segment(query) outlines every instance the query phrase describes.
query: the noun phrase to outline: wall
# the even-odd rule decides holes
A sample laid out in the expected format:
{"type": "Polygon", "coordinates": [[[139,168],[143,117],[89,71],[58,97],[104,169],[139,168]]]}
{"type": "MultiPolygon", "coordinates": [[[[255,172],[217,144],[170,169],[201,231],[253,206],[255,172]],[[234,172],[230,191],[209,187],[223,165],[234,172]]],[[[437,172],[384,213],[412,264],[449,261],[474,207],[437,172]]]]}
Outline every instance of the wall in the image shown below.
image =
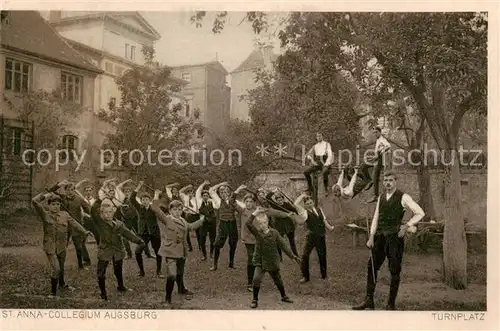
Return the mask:
{"type": "Polygon", "coordinates": [[[208,77],[207,82],[207,87],[208,91],[207,96],[207,108],[206,125],[217,133],[222,135],[229,122],[230,104],[230,90],[226,85],[226,75],[222,72],[209,67],[207,67],[207,73],[208,77]]]}
{"type": "Polygon", "coordinates": [[[206,107],[207,103],[206,96],[207,90],[205,86],[206,75],[206,71],[204,66],[195,66],[191,67],[180,67],[172,68],[172,72],[171,75],[178,78],[182,78],[183,73],[191,73],[191,80],[181,91],[182,94],[187,97],[192,96],[192,101],[193,109],[198,108],[200,112],[200,120],[206,123],[207,119],[207,109],[206,107]]]}
{"type": "Polygon", "coordinates": [[[79,22],[71,25],[59,26],[55,26],[56,31],[64,37],[84,44],[97,49],[102,49],[104,41],[103,34],[103,21],[85,21],[83,22],[79,22]]]}
{"type": "Polygon", "coordinates": [[[246,95],[248,91],[254,89],[259,85],[254,81],[255,76],[253,71],[241,71],[243,72],[232,73],[231,76],[231,118],[246,121],[250,121],[249,112],[249,107],[246,101],[242,100],[240,101],[239,99],[241,95],[246,95]]]}
{"type": "MultiPolygon", "coordinates": [[[[487,222],[487,170],[467,170],[463,169],[462,174],[462,201],[465,215],[471,225],[485,230],[487,222]]],[[[376,205],[363,203],[371,198],[372,191],[368,190],[353,199],[344,200],[340,206],[332,195],[322,199],[322,205],[327,215],[332,222],[343,223],[346,218],[351,220],[360,217],[372,217],[376,205]]],[[[306,183],[303,174],[299,172],[281,171],[269,171],[260,173],[254,180],[257,185],[267,187],[280,187],[290,197],[294,199],[306,189],[306,183]]],[[[443,172],[431,170],[431,190],[434,201],[437,220],[442,219],[444,210],[443,185],[443,172]]],[[[409,170],[398,172],[398,186],[405,192],[409,194],[416,200],[418,199],[418,189],[416,172],[409,170]]],[[[334,172],[331,176],[331,185],[338,177],[338,173],[334,172]]],[[[409,218],[410,213],[406,213],[405,218],[409,218]]],[[[319,188],[322,190],[322,183],[319,188]]]]}

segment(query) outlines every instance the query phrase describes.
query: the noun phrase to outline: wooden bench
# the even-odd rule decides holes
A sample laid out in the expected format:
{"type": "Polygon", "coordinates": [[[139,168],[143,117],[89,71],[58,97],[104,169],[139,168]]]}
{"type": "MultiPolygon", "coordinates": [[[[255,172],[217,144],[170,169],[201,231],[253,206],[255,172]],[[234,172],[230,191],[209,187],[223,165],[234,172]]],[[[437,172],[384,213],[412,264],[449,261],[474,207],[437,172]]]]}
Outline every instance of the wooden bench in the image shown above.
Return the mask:
{"type": "Polygon", "coordinates": [[[352,240],[352,247],[354,248],[358,247],[361,235],[363,234],[367,241],[367,239],[368,229],[361,227],[360,227],[353,223],[349,224],[345,224],[345,226],[350,232],[351,230],[352,240]]]}

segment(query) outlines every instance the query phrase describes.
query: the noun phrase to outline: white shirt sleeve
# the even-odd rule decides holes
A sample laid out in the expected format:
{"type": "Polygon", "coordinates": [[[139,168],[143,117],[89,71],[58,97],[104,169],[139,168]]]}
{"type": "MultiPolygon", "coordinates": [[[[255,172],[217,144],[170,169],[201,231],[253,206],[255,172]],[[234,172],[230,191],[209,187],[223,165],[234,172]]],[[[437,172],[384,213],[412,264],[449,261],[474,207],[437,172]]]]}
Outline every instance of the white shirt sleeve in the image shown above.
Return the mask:
{"type": "Polygon", "coordinates": [[[421,207],[407,194],[403,194],[401,202],[404,209],[409,209],[414,213],[413,217],[409,220],[407,224],[410,226],[412,226],[418,223],[425,215],[425,213],[421,207]]]}
{"type": "Polygon", "coordinates": [[[212,202],[214,209],[219,209],[221,205],[221,200],[217,193],[213,188],[210,188],[209,190],[209,194],[212,200],[212,202]]]}
{"type": "Polygon", "coordinates": [[[325,166],[328,166],[332,164],[333,162],[333,154],[332,149],[330,143],[326,142],[326,146],[327,160],[325,162],[325,166]]]}

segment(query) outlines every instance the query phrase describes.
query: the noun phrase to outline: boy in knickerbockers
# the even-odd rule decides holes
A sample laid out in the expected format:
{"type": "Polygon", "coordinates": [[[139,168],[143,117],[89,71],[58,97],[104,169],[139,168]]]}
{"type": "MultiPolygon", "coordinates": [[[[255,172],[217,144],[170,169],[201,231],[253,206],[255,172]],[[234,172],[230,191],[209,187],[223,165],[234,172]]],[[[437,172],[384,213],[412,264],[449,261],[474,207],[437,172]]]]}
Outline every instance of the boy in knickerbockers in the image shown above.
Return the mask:
{"type": "Polygon", "coordinates": [[[76,232],[80,232],[85,238],[90,232],[85,229],[65,211],[60,211],[61,202],[61,198],[55,194],[49,193],[44,194],[40,193],[31,200],[36,212],[43,223],[44,236],[43,241],[43,248],[47,256],[51,269],[51,293],[50,297],[56,296],[57,292],[57,287],[62,288],[71,288],[65,283],[64,276],[64,267],[66,256],[67,241],[69,228],[76,232]],[[42,204],[44,201],[48,202],[46,206],[42,204]]]}

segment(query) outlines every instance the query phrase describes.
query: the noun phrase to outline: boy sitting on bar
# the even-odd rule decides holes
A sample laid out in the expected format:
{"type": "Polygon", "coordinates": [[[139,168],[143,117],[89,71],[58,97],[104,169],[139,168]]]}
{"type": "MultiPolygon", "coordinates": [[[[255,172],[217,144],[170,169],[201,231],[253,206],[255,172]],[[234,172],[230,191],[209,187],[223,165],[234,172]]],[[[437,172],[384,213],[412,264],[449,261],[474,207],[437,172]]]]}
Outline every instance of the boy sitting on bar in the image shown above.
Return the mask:
{"type": "Polygon", "coordinates": [[[280,257],[278,249],[281,249],[287,255],[300,265],[300,260],[291,250],[286,244],[282,236],[274,229],[269,227],[269,221],[266,208],[257,207],[246,224],[249,231],[253,234],[256,239],[256,244],[253,259],[253,263],[255,270],[253,281],[253,298],[250,308],[258,308],[258,296],[262,279],[266,271],[270,274],[281,295],[281,301],[288,303],[294,303],[286,294],[280,272],[280,257]]]}

